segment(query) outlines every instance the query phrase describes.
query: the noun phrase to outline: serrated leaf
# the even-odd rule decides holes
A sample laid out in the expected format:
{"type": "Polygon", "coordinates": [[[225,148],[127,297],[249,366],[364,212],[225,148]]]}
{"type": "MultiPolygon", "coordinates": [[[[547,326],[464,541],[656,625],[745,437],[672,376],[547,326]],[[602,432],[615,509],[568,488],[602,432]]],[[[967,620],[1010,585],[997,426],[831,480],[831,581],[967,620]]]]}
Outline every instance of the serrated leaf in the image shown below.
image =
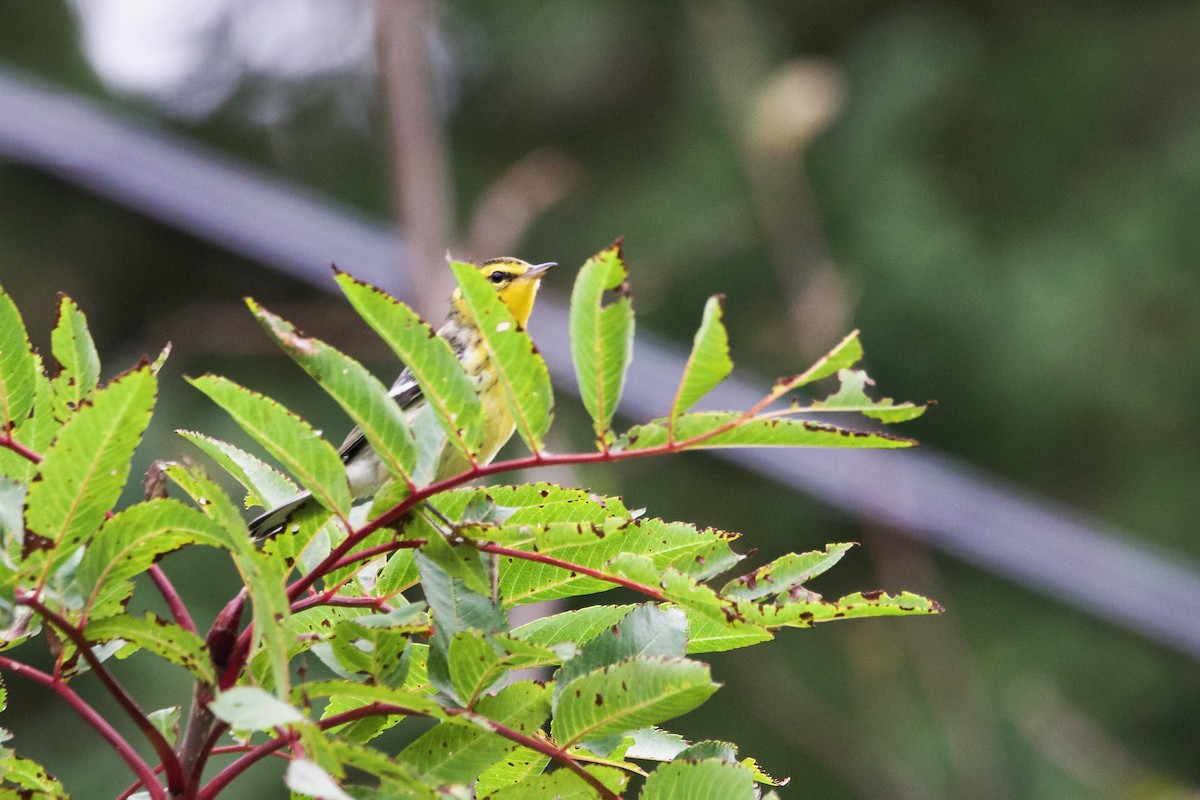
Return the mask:
{"type": "Polygon", "coordinates": [[[249,494],[250,504],[273,508],[293,498],[298,492],[296,485],[280,472],[253,455],[227,442],[192,431],[176,430],[178,434],[202,450],[244,487],[249,494]]]}
{"type": "Polygon", "coordinates": [[[452,261],[451,266],[467,307],[478,328],[482,346],[488,353],[493,371],[502,390],[517,431],[532,452],[539,452],[543,449],[542,440],[552,421],[553,397],[548,368],[528,335],[517,322],[492,287],[473,265],[452,261]]]}
{"type": "MultiPolygon", "coordinates": [[[[859,431],[821,423],[778,416],[745,419],[740,412],[700,412],[685,415],[676,420],[674,442],[685,443],[688,449],[765,446],[893,449],[915,446],[915,440],[879,433],[859,431]]],[[[668,444],[668,427],[661,420],[635,426],[623,435],[618,444],[625,450],[639,450],[668,444]]]]}
{"type": "Polygon", "coordinates": [[[904,616],[940,614],[942,607],[936,602],[909,592],[891,595],[881,591],[852,593],[836,601],[810,600],[797,600],[780,605],[744,603],[735,604],[737,612],[748,621],[769,627],[808,627],[816,623],[836,620],[888,616],[904,616]]]}
{"type": "Polygon", "coordinates": [[[15,304],[7,293],[0,286],[0,433],[4,433],[26,419],[33,406],[37,366],[22,318],[15,304]]]}
{"type": "Polygon", "coordinates": [[[132,579],[144,572],[163,555],[193,542],[223,548],[228,540],[218,523],[193,508],[171,499],[157,499],[131,506],[107,520],[86,551],[74,574],[75,589],[83,600],[81,613],[93,621],[121,613],[134,588],[132,579]]]}
{"type": "Polygon", "coordinates": [[[806,411],[851,412],[856,413],[878,420],[886,424],[907,421],[921,416],[927,409],[927,405],[917,405],[911,402],[897,404],[890,398],[883,398],[877,401],[868,397],[864,387],[875,384],[865,371],[844,369],[838,371],[840,385],[838,391],[824,400],[812,402],[801,410],[806,411]]]}
{"type": "Polygon", "coordinates": [[[728,337],[722,319],[722,297],[713,295],[706,303],[701,323],[694,338],[693,347],[685,366],[668,418],[670,425],[700,399],[724,380],[732,370],[733,365],[729,355],[728,337]]]}
{"type": "Polygon", "coordinates": [[[432,328],[418,317],[416,313],[378,288],[339,272],[336,280],[349,301],[358,313],[389,346],[404,363],[418,384],[426,401],[452,444],[463,453],[472,454],[478,449],[483,436],[484,418],[476,387],[468,376],[448,343],[436,335],[432,328]]]}
{"type": "Polygon", "coordinates": [[[321,800],[353,800],[327,771],[315,762],[304,758],[291,758],[285,773],[285,785],[292,791],[307,797],[319,798],[321,800]]]}
{"type": "Polygon", "coordinates": [[[568,746],[584,741],[654,725],[679,716],[699,706],[719,687],[711,681],[708,665],[679,658],[639,657],[589,672],[565,685],[556,698],[551,729],[553,739],[561,746],[568,746]]]}
{"type": "Polygon", "coordinates": [[[94,533],[121,493],[130,469],[130,461],[149,422],[155,398],[155,379],[146,367],[142,367],[120,377],[95,394],[94,401],[77,412],[64,426],[39,465],[38,478],[30,487],[26,501],[25,576],[39,588],[54,571],[72,557],[77,547],[94,533]]]}
{"type": "Polygon", "coordinates": [[[253,438],[292,473],[296,478],[325,508],[343,517],[347,516],[352,500],[345,469],[335,449],[327,442],[309,424],[274,400],[219,376],[207,375],[188,381],[219,405],[253,438]]]}
{"type": "Polygon", "coordinates": [[[763,627],[740,619],[719,618],[714,615],[690,607],[684,609],[689,622],[688,654],[726,651],[745,647],[771,640],[774,636],[763,627]]]}
{"type": "Polygon", "coordinates": [[[825,550],[785,555],[768,564],[729,582],[720,590],[722,595],[733,600],[750,600],[788,591],[833,567],[855,543],[836,543],[826,545],[825,550]]]}
{"type": "Polygon", "coordinates": [[[474,705],[475,700],[507,674],[514,670],[546,666],[558,663],[558,657],[552,650],[499,634],[485,635],[480,631],[466,630],[457,632],[450,642],[448,664],[451,680],[459,696],[468,708],[474,705]]]}
{"type": "Polygon", "coordinates": [[[16,800],[31,798],[38,800],[69,800],[69,796],[62,785],[39,764],[31,760],[19,757],[14,754],[8,753],[0,758],[0,784],[0,797],[16,800]]]}
{"type": "Polygon", "coordinates": [[[753,771],[739,764],[713,759],[700,761],[675,761],[661,765],[649,775],[638,800],[756,800],[753,771]]]}
{"type": "Polygon", "coordinates": [[[235,730],[250,731],[269,731],[278,726],[307,722],[307,718],[295,707],[260,688],[248,686],[237,686],[222,692],[209,704],[209,708],[216,717],[227,723],[235,730]]]}
{"type": "Polygon", "coordinates": [[[233,504],[223,490],[197,469],[188,469],[178,464],[168,464],[163,472],[192,497],[206,515],[217,521],[227,536],[224,544],[230,552],[251,600],[255,646],[261,646],[267,655],[271,682],[281,696],[285,696],[290,682],[288,667],[288,644],[284,635],[284,627],[290,614],[290,606],[283,588],[285,566],[280,560],[269,558],[255,549],[244,523],[233,504]]]}
{"type": "Polygon", "coordinates": [[[358,620],[343,620],[336,625],[331,643],[334,655],[344,669],[369,676],[375,683],[385,686],[398,686],[403,684],[407,671],[407,660],[404,656],[409,640],[407,631],[363,626],[358,620]]]}
{"type": "Polygon", "coordinates": [[[248,300],[251,311],[276,342],[337,402],[356,424],[394,478],[409,479],[417,459],[416,444],[402,409],[388,393],[388,389],[358,362],[317,339],[306,337],[288,322],[248,300]]]}
{"type": "Polygon", "coordinates": [[[216,679],[214,669],[203,642],[198,635],[175,624],[161,619],[152,614],[139,618],[123,615],[89,622],[84,631],[85,638],[94,642],[106,642],[116,639],[121,639],[138,648],[146,650],[186,669],[203,683],[212,684],[216,679]]]}
{"type": "Polygon", "coordinates": [[[419,551],[415,558],[430,609],[434,632],[431,639],[428,666],[430,680],[436,688],[452,696],[457,694],[450,676],[447,659],[451,640],[458,631],[473,629],[485,632],[507,631],[507,616],[490,598],[470,590],[461,578],[451,578],[446,571],[419,551]]]}
{"type": "Polygon", "coordinates": [[[556,697],[575,679],[598,668],[608,666],[634,657],[668,657],[681,658],[687,650],[688,628],[687,618],[680,609],[644,604],[638,606],[613,627],[602,631],[586,643],[575,657],[565,662],[556,676],[556,697]]]}
{"type": "Polygon", "coordinates": [[[577,275],[570,300],[570,337],[573,361],[582,400],[591,417],[598,442],[606,443],[611,440],[611,422],[620,400],[627,368],[631,359],[634,330],[634,316],[621,247],[619,243],[602,251],[587,261],[577,275]],[[617,300],[606,306],[601,304],[606,290],[618,292],[617,300]]]}
{"type": "MultiPolygon", "coordinates": [[[[547,797],[556,800],[595,800],[597,791],[581,777],[569,769],[559,769],[554,772],[528,777],[513,785],[490,794],[478,794],[484,800],[542,800],[547,797]]],[[[629,782],[629,774],[617,768],[600,765],[585,765],[585,770],[596,778],[615,794],[620,793],[629,782]]]]}
{"type": "Polygon", "coordinates": [[[803,372],[797,375],[779,379],[771,392],[771,397],[779,397],[794,389],[832,375],[841,370],[852,366],[863,358],[863,350],[858,337],[859,331],[855,330],[849,334],[828,353],[803,372]]]}
{"type": "Polygon", "coordinates": [[[476,707],[477,717],[460,717],[443,722],[417,739],[399,754],[398,761],[426,778],[446,782],[470,782],[483,771],[519,746],[495,733],[487,722],[496,722],[529,736],[533,735],[549,714],[549,688],[529,681],[522,681],[511,685],[496,694],[480,698],[476,707]]]}
{"type": "MultiPolygon", "coordinates": [[[[525,747],[519,747],[483,771],[475,783],[476,796],[480,798],[492,798],[494,793],[515,785],[520,785],[527,780],[542,775],[550,761],[549,756],[525,747]]],[[[525,793],[527,797],[538,798],[555,797],[554,794],[537,793],[531,790],[525,793]]]]}
{"type": "Polygon", "coordinates": [[[631,605],[621,606],[590,606],[576,610],[562,612],[534,620],[513,630],[511,635],[534,644],[547,646],[569,642],[584,644],[603,631],[615,625],[637,606],[631,605]]]}
{"type": "Polygon", "coordinates": [[[53,409],[56,417],[64,421],[92,396],[98,386],[100,373],[100,360],[89,331],[86,318],[75,302],[61,294],[57,319],[51,335],[52,352],[59,367],[58,373],[51,381],[53,409]]]}

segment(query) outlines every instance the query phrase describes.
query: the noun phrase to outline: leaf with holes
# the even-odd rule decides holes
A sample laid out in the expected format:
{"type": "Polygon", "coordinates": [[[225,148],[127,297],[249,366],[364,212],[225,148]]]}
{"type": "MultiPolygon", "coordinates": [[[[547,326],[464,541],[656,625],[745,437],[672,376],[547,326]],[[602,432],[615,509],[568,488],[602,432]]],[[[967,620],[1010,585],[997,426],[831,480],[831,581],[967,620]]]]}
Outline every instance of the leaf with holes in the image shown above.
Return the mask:
{"type": "Polygon", "coordinates": [[[35,586],[41,587],[53,572],[74,556],[77,547],[95,533],[105,516],[117,501],[127,478],[133,454],[149,422],[155,399],[156,383],[148,368],[141,367],[120,377],[95,394],[94,401],[80,410],[65,424],[39,466],[38,477],[31,485],[27,496],[25,518],[28,531],[24,545],[26,560],[23,573],[35,586]]]}
{"type": "Polygon", "coordinates": [[[729,354],[728,337],[722,319],[722,297],[714,296],[709,298],[704,310],[701,323],[694,337],[693,347],[685,366],[669,416],[669,425],[727,377],[733,367],[729,354]]]}
{"type": "Polygon", "coordinates": [[[100,372],[99,357],[89,331],[86,318],[74,301],[65,296],[60,296],[58,315],[51,337],[52,352],[59,368],[58,373],[51,381],[53,410],[56,417],[64,421],[95,393],[99,382],[100,372]]]}
{"type": "Polygon", "coordinates": [[[551,729],[553,739],[562,747],[660,723],[682,715],[696,708],[715,692],[719,685],[711,681],[709,666],[683,658],[637,657],[589,672],[565,685],[556,698],[551,729]]]}
{"type": "Polygon", "coordinates": [[[216,677],[213,666],[202,641],[198,635],[175,624],[161,619],[152,614],[139,618],[123,615],[90,622],[84,630],[85,637],[92,642],[105,642],[117,639],[124,640],[130,646],[118,652],[118,657],[126,657],[137,649],[144,649],[186,669],[201,682],[210,685],[215,683],[216,677]]]}
{"type": "MultiPolygon", "coordinates": [[[[740,412],[700,412],[685,415],[676,420],[674,441],[685,445],[687,449],[772,446],[785,447],[817,447],[863,449],[890,449],[913,447],[915,440],[878,433],[853,430],[823,423],[778,416],[748,418],[740,412]]],[[[639,450],[666,445],[669,440],[669,430],[665,421],[657,420],[650,423],[635,426],[625,433],[618,442],[618,446],[627,450],[639,450]]]]}

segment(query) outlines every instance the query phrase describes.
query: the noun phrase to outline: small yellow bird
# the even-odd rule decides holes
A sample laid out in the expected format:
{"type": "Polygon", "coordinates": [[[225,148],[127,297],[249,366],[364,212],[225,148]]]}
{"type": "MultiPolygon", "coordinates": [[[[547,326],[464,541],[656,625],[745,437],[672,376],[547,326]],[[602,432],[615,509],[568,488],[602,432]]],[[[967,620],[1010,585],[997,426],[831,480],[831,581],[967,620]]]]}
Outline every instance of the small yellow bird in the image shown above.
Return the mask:
{"type": "MultiPolygon", "coordinates": [[[[475,457],[479,464],[489,463],[514,432],[515,424],[476,322],[470,315],[460,289],[452,294],[446,320],[437,333],[446,340],[476,384],[485,420],[484,439],[475,457]]],[[[483,261],[477,269],[492,285],[519,325],[526,326],[543,276],[556,264],[552,262],[535,265],[514,258],[504,257],[483,261]]],[[[361,430],[355,426],[341,446],[339,454],[345,464],[353,497],[360,498],[374,495],[391,476],[386,466],[367,441],[361,430]]],[[[293,516],[314,501],[307,490],[285,503],[262,514],[248,524],[253,538],[266,538],[279,532],[293,516]]],[[[388,391],[410,419],[425,405],[423,393],[410,371],[405,368],[388,391]]],[[[437,480],[461,473],[468,465],[456,447],[444,446],[433,480],[437,480]]]]}

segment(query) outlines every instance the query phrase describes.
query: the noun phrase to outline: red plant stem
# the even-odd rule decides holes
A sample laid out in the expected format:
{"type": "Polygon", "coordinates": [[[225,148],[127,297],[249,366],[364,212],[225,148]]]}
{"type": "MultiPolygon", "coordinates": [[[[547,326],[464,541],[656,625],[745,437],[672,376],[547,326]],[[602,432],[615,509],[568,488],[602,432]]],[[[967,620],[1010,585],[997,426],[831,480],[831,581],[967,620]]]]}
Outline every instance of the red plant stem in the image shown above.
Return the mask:
{"type": "Polygon", "coordinates": [[[654,587],[567,561],[538,553],[513,549],[489,543],[477,543],[476,548],[481,551],[554,566],[577,573],[626,587],[660,601],[667,601],[667,597],[660,591],[654,587]]]}
{"type": "Polygon", "coordinates": [[[103,685],[126,712],[154,749],[165,769],[169,790],[173,792],[182,791],[185,783],[181,765],[170,745],[129,693],[113,676],[93,652],[91,644],[78,628],[40,602],[33,593],[19,593],[15,598],[16,602],[27,606],[57,628],[72,641],[103,685]]]}
{"type": "Polygon", "coordinates": [[[165,573],[158,564],[150,566],[149,573],[152,580],[162,595],[175,621],[183,628],[193,633],[197,633],[197,628],[182,599],[165,573]]]}
{"type": "MultiPolygon", "coordinates": [[[[244,753],[253,749],[256,745],[246,744],[235,744],[211,748],[211,755],[227,755],[235,753],[244,753]]],[[[142,788],[142,782],[138,781],[130,786],[119,795],[115,800],[127,800],[140,789],[142,788]]],[[[159,765],[152,769],[156,775],[162,771],[162,766],[159,765]]],[[[276,757],[286,760],[286,756],[276,753],[276,757]]]]}
{"type": "Polygon", "coordinates": [[[291,606],[292,614],[306,609],[322,605],[340,607],[370,607],[380,611],[387,608],[385,601],[381,598],[371,597],[326,596],[326,593],[320,593],[294,602],[291,606]]]}
{"type": "Polygon", "coordinates": [[[16,453],[32,463],[40,463],[42,456],[26,446],[13,439],[11,431],[7,431],[4,436],[0,437],[0,447],[4,447],[16,453]]]}
{"type": "Polygon", "coordinates": [[[467,710],[449,710],[450,714],[467,717],[482,722],[485,727],[512,741],[549,757],[576,774],[595,790],[603,800],[621,800],[619,796],[607,788],[600,780],[590,773],[577,761],[568,754],[565,747],[556,747],[550,742],[542,738],[530,737],[502,724],[467,710]]]}
{"type": "Polygon", "coordinates": [[[58,678],[9,658],[0,656],[0,668],[47,687],[56,693],[86,722],[103,737],[117,754],[131,769],[139,780],[138,786],[145,786],[154,800],[165,800],[163,789],[155,777],[155,773],[126,740],[91,706],[58,678]]]}
{"type": "Polygon", "coordinates": [[[410,539],[394,541],[374,546],[351,554],[343,558],[331,566],[329,572],[346,567],[360,561],[368,560],[378,555],[391,553],[401,549],[414,549],[425,545],[425,539],[410,539]]]}

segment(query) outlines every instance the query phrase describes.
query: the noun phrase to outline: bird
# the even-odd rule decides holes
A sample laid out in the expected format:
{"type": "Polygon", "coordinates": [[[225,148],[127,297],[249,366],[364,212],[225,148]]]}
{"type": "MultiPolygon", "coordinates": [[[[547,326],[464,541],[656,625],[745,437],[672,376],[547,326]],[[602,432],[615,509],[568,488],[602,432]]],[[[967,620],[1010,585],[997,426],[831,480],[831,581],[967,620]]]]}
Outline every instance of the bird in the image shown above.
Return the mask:
{"type": "MultiPolygon", "coordinates": [[[[450,298],[447,316],[436,334],[448,343],[470,377],[474,379],[486,422],[483,440],[475,456],[476,463],[488,464],[514,433],[515,424],[478,326],[469,311],[461,289],[456,289],[450,298]]],[[[526,327],[542,279],[556,262],[532,264],[510,256],[484,260],[477,265],[478,271],[490,284],[519,325],[526,327]]],[[[382,460],[371,447],[361,429],[355,426],[337,451],[346,467],[352,496],[359,499],[374,495],[391,476],[382,460]]],[[[254,540],[264,540],[279,533],[294,518],[318,504],[309,491],[304,491],[282,504],[263,513],[247,524],[254,540]]],[[[422,391],[409,369],[405,368],[392,385],[388,393],[411,420],[426,404],[422,391]]],[[[434,475],[435,481],[461,473],[469,465],[456,448],[444,444],[434,475]]]]}

